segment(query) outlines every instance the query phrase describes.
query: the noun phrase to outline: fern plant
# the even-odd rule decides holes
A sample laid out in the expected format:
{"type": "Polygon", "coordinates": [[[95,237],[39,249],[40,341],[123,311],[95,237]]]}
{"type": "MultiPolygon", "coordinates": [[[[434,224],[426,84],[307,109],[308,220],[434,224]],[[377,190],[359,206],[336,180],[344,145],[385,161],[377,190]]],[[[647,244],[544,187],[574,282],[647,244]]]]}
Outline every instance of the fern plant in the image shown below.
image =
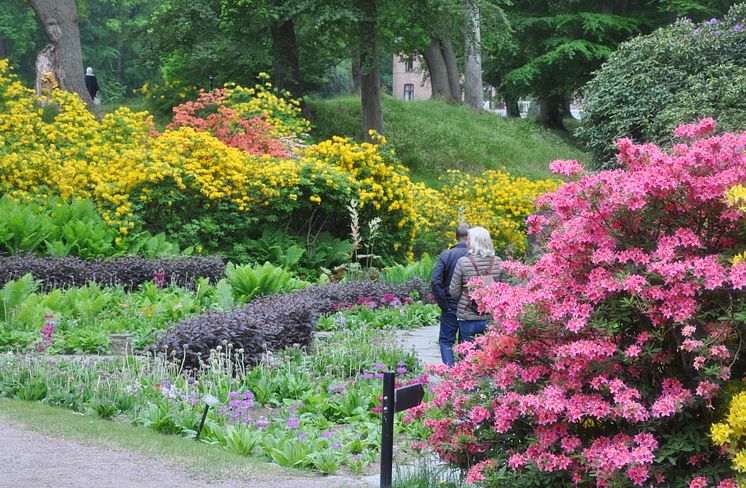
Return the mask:
{"type": "Polygon", "coordinates": [[[229,263],[226,268],[227,281],[231,286],[234,298],[238,301],[247,302],[260,295],[268,295],[295,290],[307,286],[307,282],[297,279],[287,270],[267,262],[261,266],[237,265],[229,263]]]}
{"type": "Polygon", "coordinates": [[[35,280],[31,274],[26,274],[21,278],[16,280],[10,281],[5,284],[0,292],[0,317],[3,317],[5,322],[10,322],[15,311],[38,289],[39,283],[35,280]]]}

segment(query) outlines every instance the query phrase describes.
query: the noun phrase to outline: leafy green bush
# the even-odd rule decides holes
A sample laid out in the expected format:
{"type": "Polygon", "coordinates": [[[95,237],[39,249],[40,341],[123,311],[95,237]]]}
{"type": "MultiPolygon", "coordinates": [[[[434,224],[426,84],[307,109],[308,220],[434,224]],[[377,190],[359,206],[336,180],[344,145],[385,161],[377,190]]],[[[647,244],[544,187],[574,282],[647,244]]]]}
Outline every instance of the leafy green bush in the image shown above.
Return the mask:
{"type": "Polygon", "coordinates": [[[4,196],[0,201],[0,254],[18,255],[31,253],[40,256],[74,256],[87,259],[131,255],[139,255],[150,258],[179,254],[179,247],[167,240],[164,234],[152,235],[146,231],[123,237],[101,217],[95,205],[88,200],[75,200],[68,202],[60,198],[51,198],[40,203],[18,203],[4,196]]]}
{"type": "Polygon", "coordinates": [[[622,44],[597,73],[596,77],[583,89],[585,100],[583,119],[576,135],[586,143],[593,157],[593,165],[598,169],[612,167],[615,163],[614,141],[623,137],[630,137],[639,142],[652,142],[663,146],[673,143],[673,129],[682,123],[690,123],[705,117],[714,117],[722,131],[737,131],[746,129],[746,73],[746,4],[735,5],[720,22],[715,19],[700,25],[684,20],[622,44]]]}
{"type": "Polygon", "coordinates": [[[292,274],[281,267],[274,266],[268,262],[260,266],[236,265],[229,263],[226,268],[227,280],[231,286],[234,296],[238,301],[247,302],[260,295],[269,295],[296,290],[311,284],[295,278],[292,274]]]}
{"type": "Polygon", "coordinates": [[[424,253],[418,261],[407,263],[406,265],[398,264],[384,268],[381,276],[384,281],[391,283],[403,283],[414,278],[420,278],[426,281],[429,281],[438,258],[431,257],[428,253],[424,253]]]}
{"type": "Polygon", "coordinates": [[[337,238],[327,232],[322,232],[315,236],[295,236],[282,230],[266,227],[256,239],[246,239],[234,245],[228,255],[229,259],[242,263],[262,263],[268,261],[291,271],[296,271],[298,275],[314,279],[326,270],[332,269],[350,260],[351,246],[350,241],[337,238]]]}

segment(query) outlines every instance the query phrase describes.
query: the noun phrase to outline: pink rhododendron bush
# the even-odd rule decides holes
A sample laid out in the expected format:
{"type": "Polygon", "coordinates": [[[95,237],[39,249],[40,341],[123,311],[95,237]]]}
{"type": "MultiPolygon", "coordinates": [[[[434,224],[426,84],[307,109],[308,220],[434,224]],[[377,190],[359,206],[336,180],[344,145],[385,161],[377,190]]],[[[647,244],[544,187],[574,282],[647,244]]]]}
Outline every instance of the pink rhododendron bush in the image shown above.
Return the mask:
{"type": "Polygon", "coordinates": [[[617,144],[623,169],[584,175],[577,162],[553,162],[552,170],[567,177],[568,182],[537,202],[551,214],[528,219],[530,232],[551,231],[546,253],[532,266],[507,261],[503,264],[513,280],[474,292],[480,306],[494,314],[495,321],[476,345],[460,345],[463,358],[435,389],[433,401],[416,411],[433,431],[429,441],[444,459],[469,468],[468,482],[484,486],[703,486],[736,487],[728,452],[714,445],[709,436],[710,426],[723,418],[732,386],[744,376],[744,321],[746,317],[746,262],[732,259],[746,249],[746,220],[737,208],[730,208],[723,194],[735,185],[746,182],[746,133],[707,137],[716,125],[708,118],[695,125],[679,127],[676,132],[682,143],[667,151],[621,139],[617,144]]]}

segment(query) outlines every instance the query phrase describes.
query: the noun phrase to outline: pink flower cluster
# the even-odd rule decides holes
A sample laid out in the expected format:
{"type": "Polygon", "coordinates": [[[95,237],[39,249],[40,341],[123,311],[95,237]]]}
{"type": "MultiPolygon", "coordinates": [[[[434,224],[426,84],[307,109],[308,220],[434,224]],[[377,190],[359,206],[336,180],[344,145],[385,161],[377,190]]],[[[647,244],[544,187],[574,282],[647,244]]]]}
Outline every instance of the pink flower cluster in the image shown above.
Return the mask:
{"type": "MultiPolygon", "coordinates": [[[[675,135],[692,140],[665,151],[653,145],[637,145],[626,139],[618,141],[620,169],[579,176],[583,169],[576,162],[558,161],[552,164],[553,173],[579,177],[539,199],[538,206],[551,212],[551,217],[537,216],[527,223],[533,233],[552,227],[547,252],[532,266],[506,261],[502,268],[515,278],[515,284],[499,283],[473,291],[473,297],[495,318],[486,335],[458,349],[466,358],[444,373],[431,402],[420,411],[433,433],[429,441],[446,461],[465,463],[472,459],[492,462],[476,464],[469,473],[470,481],[484,480],[491,467],[558,473],[577,484],[591,482],[602,487],[621,476],[636,486],[661,486],[682,469],[656,460],[660,432],[675,430],[684,412],[707,428],[704,412],[711,409],[731,371],[740,336],[731,321],[723,317],[723,304],[735,299],[746,284],[746,267],[729,263],[725,257],[742,252],[746,246],[745,218],[724,202],[724,191],[746,180],[746,133],[704,137],[715,129],[713,121],[706,119],[698,124],[678,128],[675,135]]],[[[699,452],[698,464],[705,464],[719,457],[715,450],[699,452]]],[[[697,472],[692,465],[688,483],[697,472]]]]}

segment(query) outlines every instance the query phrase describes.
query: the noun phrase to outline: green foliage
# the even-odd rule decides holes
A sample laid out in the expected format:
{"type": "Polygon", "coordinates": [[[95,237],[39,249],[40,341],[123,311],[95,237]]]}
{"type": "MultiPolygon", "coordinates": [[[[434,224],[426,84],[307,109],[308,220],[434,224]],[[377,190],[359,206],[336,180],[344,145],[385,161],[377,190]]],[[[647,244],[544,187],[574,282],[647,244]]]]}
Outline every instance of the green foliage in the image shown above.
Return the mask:
{"type": "Polygon", "coordinates": [[[100,97],[103,103],[113,103],[132,95],[132,89],[140,87],[147,80],[152,78],[152,73],[145,68],[146,60],[145,46],[147,42],[146,26],[156,4],[148,0],[89,0],[84,2],[78,2],[79,15],[81,19],[80,26],[81,43],[83,54],[84,65],[93,67],[101,89],[100,97]]]}
{"type": "Polygon", "coordinates": [[[309,285],[309,283],[295,278],[292,274],[281,267],[275,266],[268,262],[260,266],[240,265],[228,264],[226,270],[227,280],[230,284],[235,298],[240,301],[247,302],[260,295],[270,295],[299,289],[309,285]]]}
{"type": "Polygon", "coordinates": [[[387,329],[406,330],[439,324],[440,310],[436,305],[420,303],[414,303],[410,305],[371,309],[366,306],[362,306],[339,312],[319,319],[316,328],[320,331],[327,331],[371,327],[377,329],[387,329]]]}
{"type": "Polygon", "coordinates": [[[380,277],[385,281],[391,283],[404,283],[416,277],[423,279],[425,281],[429,281],[438,258],[431,257],[428,253],[423,253],[419,260],[414,262],[410,262],[405,265],[399,264],[384,268],[380,277]]]}
{"type": "Polygon", "coordinates": [[[590,75],[613,50],[617,43],[640,31],[645,21],[645,10],[637,6],[629,8],[630,14],[619,14],[612,11],[605,11],[600,1],[578,1],[547,2],[519,1],[506,10],[512,29],[511,38],[487,54],[485,61],[485,79],[497,87],[499,92],[516,98],[531,95],[544,100],[563,99],[589,79],[590,75]]]}
{"type": "Polygon", "coordinates": [[[179,254],[178,246],[168,241],[165,234],[152,235],[148,232],[137,232],[122,238],[115,229],[106,223],[93,203],[87,200],[74,200],[69,203],[59,198],[50,198],[39,203],[20,204],[5,196],[0,201],[0,253],[14,255],[31,253],[41,256],[74,256],[88,259],[92,258],[111,257],[133,254],[149,258],[179,254]]]}
{"type": "Polygon", "coordinates": [[[734,6],[725,18],[713,25],[693,23],[683,20],[646,36],[636,38],[624,44],[609,59],[585,88],[584,118],[577,134],[587,145],[592,155],[594,168],[607,168],[615,165],[613,144],[618,138],[629,137],[638,142],[652,142],[666,147],[674,142],[673,129],[683,123],[690,123],[708,116],[715,117],[722,131],[738,131],[746,129],[744,80],[746,76],[746,35],[735,26],[746,23],[746,5],[734,6]]]}
{"type": "Polygon", "coordinates": [[[0,58],[8,58],[13,66],[19,70],[19,74],[24,81],[31,82],[35,76],[34,62],[35,54],[34,49],[41,43],[39,38],[41,34],[33,11],[28,4],[22,0],[0,0],[0,38],[3,42],[3,50],[0,50],[0,58]]]}

